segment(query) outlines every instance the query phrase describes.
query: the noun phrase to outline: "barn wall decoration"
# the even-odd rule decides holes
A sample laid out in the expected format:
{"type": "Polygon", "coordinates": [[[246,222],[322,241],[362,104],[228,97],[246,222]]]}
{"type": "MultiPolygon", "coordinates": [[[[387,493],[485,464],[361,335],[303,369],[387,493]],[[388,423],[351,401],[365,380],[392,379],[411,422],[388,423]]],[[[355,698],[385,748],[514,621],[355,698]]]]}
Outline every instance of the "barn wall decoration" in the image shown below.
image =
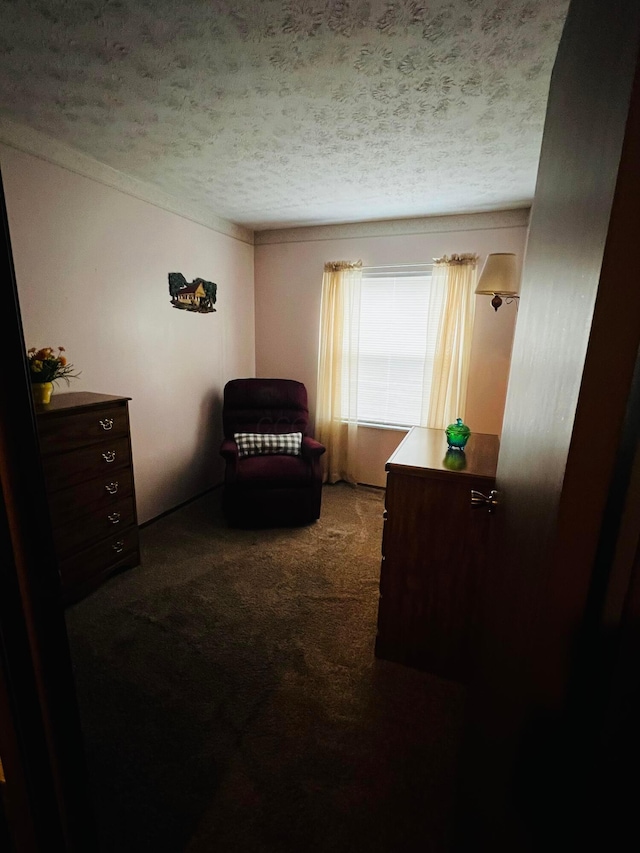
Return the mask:
{"type": "Polygon", "coordinates": [[[214,305],[217,299],[217,284],[200,278],[195,278],[190,285],[184,276],[176,271],[168,274],[171,303],[174,308],[192,312],[203,313],[216,312],[214,305]]]}

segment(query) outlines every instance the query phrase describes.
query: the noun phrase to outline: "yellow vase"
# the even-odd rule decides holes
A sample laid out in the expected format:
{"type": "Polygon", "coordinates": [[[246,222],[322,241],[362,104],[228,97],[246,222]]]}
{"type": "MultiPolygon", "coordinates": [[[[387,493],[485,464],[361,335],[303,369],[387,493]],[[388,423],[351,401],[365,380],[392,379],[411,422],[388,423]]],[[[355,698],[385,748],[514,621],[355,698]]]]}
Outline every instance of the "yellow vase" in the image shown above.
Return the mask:
{"type": "Polygon", "coordinates": [[[32,383],[32,391],[35,403],[38,404],[46,404],[50,403],[51,397],[53,390],[53,382],[43,382],[41,383],[32,383]]]}

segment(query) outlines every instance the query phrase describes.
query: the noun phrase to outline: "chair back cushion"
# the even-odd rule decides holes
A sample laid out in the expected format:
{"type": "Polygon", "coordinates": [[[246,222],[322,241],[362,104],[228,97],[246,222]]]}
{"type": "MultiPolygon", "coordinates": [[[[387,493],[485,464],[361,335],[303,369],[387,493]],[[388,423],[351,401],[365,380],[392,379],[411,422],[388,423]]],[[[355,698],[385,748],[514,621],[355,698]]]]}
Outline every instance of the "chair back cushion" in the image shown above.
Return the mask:
{"type": "Polygon", "coordinates": [[[280,379],[262,379],[249,378],[230,380],[224,388],[223,409],[223,426],[225,438],[233,439],[235,433],[283,433],[298,432],[307,435],[309,419],[306,388],[303,383],[294,380],[280,379]]]}

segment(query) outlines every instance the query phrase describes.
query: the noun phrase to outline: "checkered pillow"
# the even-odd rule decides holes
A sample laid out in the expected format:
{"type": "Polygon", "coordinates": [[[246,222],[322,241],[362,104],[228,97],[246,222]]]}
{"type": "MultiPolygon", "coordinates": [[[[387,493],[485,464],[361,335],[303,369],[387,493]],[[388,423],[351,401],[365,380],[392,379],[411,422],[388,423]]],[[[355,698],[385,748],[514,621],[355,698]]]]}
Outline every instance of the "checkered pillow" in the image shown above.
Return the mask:
{"type": "Polygon", "coordinates": [[[234,438],[237,445],[240,458],[250,456],[280,454],[301,456],[302,432],[293,433],[273,434],[235,433],[234,438]]]}

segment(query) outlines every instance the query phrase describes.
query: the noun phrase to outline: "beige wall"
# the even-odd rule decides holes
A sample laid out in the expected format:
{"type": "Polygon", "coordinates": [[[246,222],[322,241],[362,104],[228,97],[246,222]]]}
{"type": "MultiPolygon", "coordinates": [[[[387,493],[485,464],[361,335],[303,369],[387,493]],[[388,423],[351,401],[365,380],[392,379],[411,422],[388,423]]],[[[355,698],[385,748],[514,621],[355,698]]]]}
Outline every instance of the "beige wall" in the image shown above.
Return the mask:
{"type": "MultiPolygon", "coordinates": [[[[318,331],[322,269],[326,260],[361,259],[365,265],[429,262],[434,256],[455,252],[477,252],[481,263],[490,251],[512,251],[523,258],[527,217],[520,212],[424,220],[424,228],[414,221],[304,229],[258,235],[255,250],[255,303],[254,298],[254,246],[38,158],[0,144],[0,154],[23,322],[27,346],[64,345],[81,374],[68,390],[88,390],[129,396],[139,518],[142,523],[190,498],[222,479],[219,455],[221,393],[227,379],[253,375],[291,377],[306,383],[313,418],[315,407],[318,331]],[[207,315],[187,314],[170,307],[167,278],[169,271],[181,271],[188,280],[198,276],[218,282],[217,313],[207,315]]],[[[516,312],[514,304],[493,312],[486,297],[478,297],[466,422],[477,432],[500,433],[516,312]]],[[[384,486],[384,463],[404,435],[404,431],[361,429],[359,480],[384,486]]]]}
{"type": "Polygon", "coordinates": [[[221,479],[222,467],[218,454],[222,387],[229,378],[254,375],[254,319],[253,246],[32,156],[0,145],[0,155],[26,346],[63,345],[82,376],[58,390],[84,390],[129,396],[139,522],[143,522],[194,496],[221,479]],[[189,281],[198,276],[218,283],[217,313],[201,315],[182,312],[170,307],[167,274],[181,271],[189,281]]]}
{"type": "MultiPolygon", "coordinates": [[[[369,225],[301,229],[257,235],[255,253],[256,321],[256,370],[258,376],[277,376],[297,379],[307,385],[313,417],[315,404],[321,283],[324,263],[329,260],[361,260],[365,266],[408,263],[429,263],[434,257],[451,253],[474,252],[480,256],[480,268],[489,252],[515,252],[521,263],[526,241],[526,212],[510,211],[503,214],[462,216],[434,220],[431,224],[426,220],[422,233],[403,233],[402,222],[390,223],[386,235],[384,226],[369,225]]],[[[517,305],[504,305],[497,313],[491,308],[489,297],[477,297],[476,311],[466,420],[472,431],[499,434],[501,429],[517,305]]],[[[367,429],[360,432],[359,481],[377,485],[385,484],[384,463],[405,433],[400,431],[367,429]]],[[[404,228],[415,232],[416,222],[408,219],[404,228]]]]}

